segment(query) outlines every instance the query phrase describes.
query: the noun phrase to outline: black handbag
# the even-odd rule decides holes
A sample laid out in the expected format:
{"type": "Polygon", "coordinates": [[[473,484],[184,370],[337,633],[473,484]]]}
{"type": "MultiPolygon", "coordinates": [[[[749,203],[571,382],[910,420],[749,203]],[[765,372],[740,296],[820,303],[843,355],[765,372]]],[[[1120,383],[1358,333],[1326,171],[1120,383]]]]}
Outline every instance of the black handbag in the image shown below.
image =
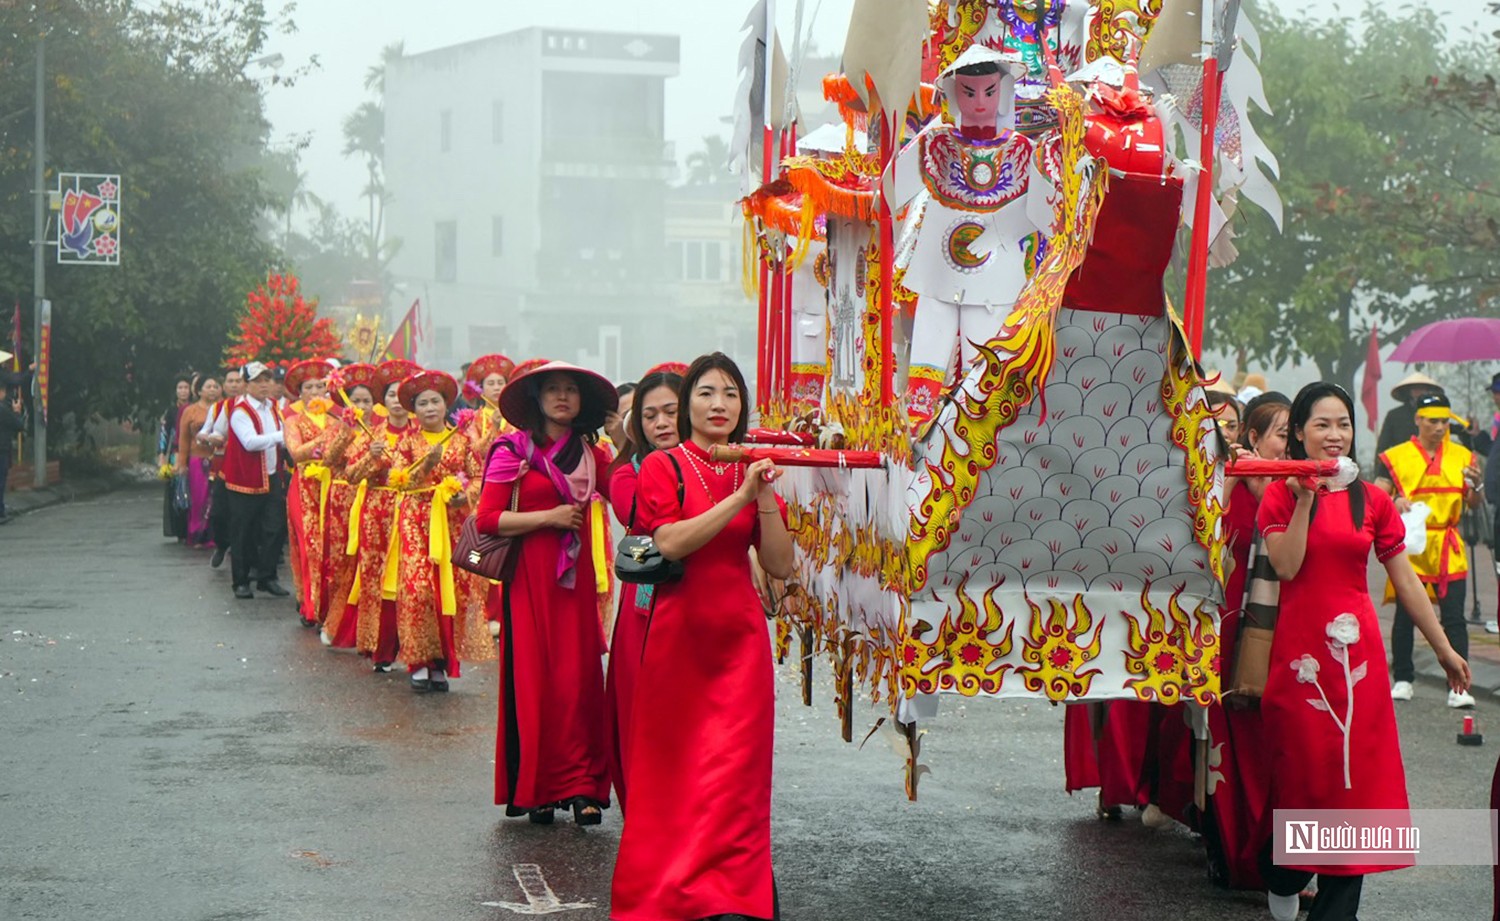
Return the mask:
{"type": "MultiPolygon", "coordinates": [[[[615,574],[624,583],[640,585],[658,585],[679,580],[684,572],[684,565],[682,561],[669,560],[662,556],[651,535],[626,535],[618,544],[614,565],[615,574]]],[[[669,451],[666,455],[677,471],[679,505],[684,500],[684,487],[681,466],[669,451]]],[[[629,526],[633,528],[636,509],[633,500],[629,526]]]]}

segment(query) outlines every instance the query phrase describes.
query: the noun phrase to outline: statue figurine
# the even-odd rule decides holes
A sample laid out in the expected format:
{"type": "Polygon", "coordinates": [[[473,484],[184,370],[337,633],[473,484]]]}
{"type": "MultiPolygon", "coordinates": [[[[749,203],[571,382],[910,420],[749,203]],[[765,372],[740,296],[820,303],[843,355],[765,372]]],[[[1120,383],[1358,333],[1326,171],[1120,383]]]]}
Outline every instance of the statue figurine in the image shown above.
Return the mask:
{"type": "Polygon", "coordinates": [[[954,354],[959,354],[959,375],[978,357],[973,344],[993,339],[1045,252],[1053,225],[1060,152],[1056,132],[1034,140],[1014,131],[1016,81],[1027,72],[1023,58],[975,44],[940,75],[937,85],[956,124],[934,121],[901,150],[894,167],[895,207],[908,206],[896,257],[897,269],[905,269],[904,286],[918,296],[908,368],[908,414],[918,428],[931,419],[954,372],[954,354]]]}

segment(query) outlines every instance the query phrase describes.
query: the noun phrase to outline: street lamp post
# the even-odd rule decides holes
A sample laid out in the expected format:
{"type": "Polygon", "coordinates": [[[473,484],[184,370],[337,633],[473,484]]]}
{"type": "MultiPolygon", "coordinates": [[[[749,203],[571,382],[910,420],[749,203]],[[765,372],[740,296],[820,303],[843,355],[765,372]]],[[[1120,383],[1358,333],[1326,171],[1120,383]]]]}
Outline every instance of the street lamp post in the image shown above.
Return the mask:
{"type": "MultiPolygon", "coordinates": [[[[34,107],[35,125],[33,176],[34,211],[33,218],[34,332],[32,352],[34,362],[40,362],[39,351],[43,334],[43,304],[45,296],[45,258],[46,214],[48,203],[45,179],[46,140],[45,133],[45,26],[41,26],[37,40],[34,107]]],[[[39,488],[46,486],[47,447],[46,440],[46,424],[38,401],[34,401],[34,485],[39,488]]],[[[35,373],[41,373],[44,369],[38,365],[35,373]]],[[[38,379],[33,376],[34,391],[38,379]]]]}

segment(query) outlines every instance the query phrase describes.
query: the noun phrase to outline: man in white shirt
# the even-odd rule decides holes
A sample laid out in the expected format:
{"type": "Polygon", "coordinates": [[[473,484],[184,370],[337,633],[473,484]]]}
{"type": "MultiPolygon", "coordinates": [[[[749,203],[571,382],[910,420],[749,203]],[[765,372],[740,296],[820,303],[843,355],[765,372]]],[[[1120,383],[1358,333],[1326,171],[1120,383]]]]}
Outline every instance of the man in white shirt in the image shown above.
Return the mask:
{"type": "Polygon", "coordinates": [[[277,582],[277,568],[286,527],[285,488],[281,457],[285,439],[281,416],[275,402],[276,381],[272,370],[260,362],[252,362],[244,368],[247,395],[221,415],[228,415],[223,473],[230,506],[232,569],[235,598],[254,598],[250,584],[253,578],[256,588],[275,597],[287,597],[290,593],[277,582]]]}
{"type": "Polygon", "coordinates": [[[223,378],[224,398],[210,408],[205,422],[197,436],[200,441],[214,447],[214,453],[209,522],[215,545],[210,565],[216,569],[222,565],[229,548],[232,537],[230,529],[229,502],[221,471],[228,426],[228,412],[245,392],[243,369],[236,367],[225,370],[223,378]],[[222,418],[223,432],[218,428],[222,418]]]}

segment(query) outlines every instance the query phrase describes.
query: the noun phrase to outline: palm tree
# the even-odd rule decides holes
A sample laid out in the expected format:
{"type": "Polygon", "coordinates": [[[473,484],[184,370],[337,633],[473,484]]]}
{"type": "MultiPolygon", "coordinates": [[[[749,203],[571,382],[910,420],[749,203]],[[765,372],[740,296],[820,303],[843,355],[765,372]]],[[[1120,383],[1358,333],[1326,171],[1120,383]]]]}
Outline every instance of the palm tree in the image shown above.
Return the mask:
{"type": "Polygon", "coordinates": [[[727,142],[720,136],[712,135],[703,137],[703,147],[687,156],[686,163],[688,172],[686,181],[688,185],[713,185],[728,178],[729,151],[727,142]]]}

